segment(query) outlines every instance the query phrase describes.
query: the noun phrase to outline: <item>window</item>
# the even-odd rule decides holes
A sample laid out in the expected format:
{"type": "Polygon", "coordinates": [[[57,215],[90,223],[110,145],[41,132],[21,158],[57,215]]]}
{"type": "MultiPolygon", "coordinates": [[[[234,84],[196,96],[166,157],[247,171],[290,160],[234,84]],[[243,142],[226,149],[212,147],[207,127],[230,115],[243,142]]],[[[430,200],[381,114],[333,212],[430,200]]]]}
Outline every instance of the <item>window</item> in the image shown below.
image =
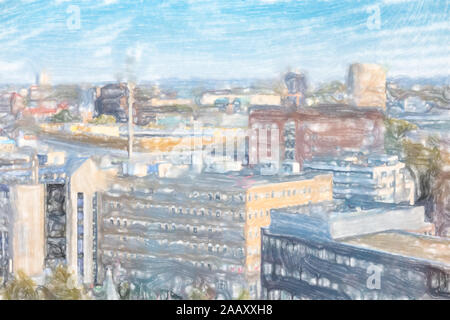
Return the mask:
{"type": "Polygon", "coordinates": [[[197,233],[197,227],[193,227],[193,233],[197,233]]]}
{"type": "Polygon", "coordinates": [[[82,276],[84,276],[84,247],[83,249],[84,241],[84,193],[77,193],[77,259],[78,273],[82,276]]]}
{"type": "Polygon", "coordinates": [[[220,209],[219,211],[218,209],[216,212],[216,217],[220,217],[221,213],[220,209]]]}

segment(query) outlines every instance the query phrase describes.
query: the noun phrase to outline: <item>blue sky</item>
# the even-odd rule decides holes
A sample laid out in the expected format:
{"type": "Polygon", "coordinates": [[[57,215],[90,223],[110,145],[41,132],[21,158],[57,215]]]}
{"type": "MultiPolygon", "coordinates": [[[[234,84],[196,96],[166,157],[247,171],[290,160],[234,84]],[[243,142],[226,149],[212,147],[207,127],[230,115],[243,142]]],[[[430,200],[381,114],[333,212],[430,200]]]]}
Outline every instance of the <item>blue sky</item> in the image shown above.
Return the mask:
{"type": "Polygon", "coordinates": [[[54,83],[105,81],[132,76],[140,80],[151,80],[173,77],[185,79],[192,78],[234,79],[275,77],[289,69],[306,71],[312,82],[344,79],[348,64],[355,62],[379,63],[386,67],[390,76],[432,77],[449,75],[450,63],[450,12],[448,0],[376,0],[369,1],[327,0],[185,0],[76,0],[0,0],[0,83],[33,81],[35,73],[46,69],[54,83]],[[79,26],[76,18],[79,9],[79,26]]]}

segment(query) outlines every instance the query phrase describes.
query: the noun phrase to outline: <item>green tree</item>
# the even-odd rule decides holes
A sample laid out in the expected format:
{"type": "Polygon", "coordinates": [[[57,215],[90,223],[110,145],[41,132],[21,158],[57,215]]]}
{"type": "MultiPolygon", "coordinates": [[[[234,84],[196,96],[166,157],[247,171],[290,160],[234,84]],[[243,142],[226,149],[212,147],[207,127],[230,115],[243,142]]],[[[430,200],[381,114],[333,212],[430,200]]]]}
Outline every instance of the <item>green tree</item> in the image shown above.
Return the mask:
{"type": "Polygon", "coordinates": [[[116,122],[116,120],[114,116],[110,115],[107,115],[103,114],[93,119],[90,123],[95,124],[115,124],[116,122]]]}
{"type": "Polygon", "coordinates": [[[3,298],[6,300],[39,300],[39,294],[36,283],[22,271],[18,271],[14,279],[8,282],[5,287],[2,291],[3,298]]]}
{"type": "Polygon", "coordinates": [[[78,121],[80,119],[77,117],[72,115],[69,110],[68,110],[65,109],[60,111],[56,114],[50,119],[51,122],[62,123],[70,122],[74,121],[78,121]]]}
{"type": "Polygon", "coordinates": [[[66,267],[62,266],[59,266],[54,269],[52,273],[46,280],[45,286],[42,289],[43,294],[45,299],[68,300],[78,300],[85,299],[84,293],[82,289],[77,287],[73,277],[73,274],[68,271],[66,267]]]}
{"type": "Polygon", "coordinates": [[[426,144],[430,146],[428,148],[421,143],[416,143],[405,139],[402,143],[402,148],[405,155],[405,163],[407,167],[411,168],[413,172],[417,175],[417,180],[419,183],[420,195],[419,200],[429,200],[432,196],[432,191],[435,179],[440,173],[442,164],[440,151],[436,142],[431,137],[426,144]]]}
{"type": "Polygon", "coordinates": [[[197,288],[193,288],[189,295],[190,300],[208,300],[208,297],[206,293],[201,290],[197,288]]]}
{"type": "Polygon", "coordinates": [[[384,120],[386,130],[385,135],[385,149],[387,153],[392,154],[402,155],[403,151],[403,140],[407,132],[417,129],[416,125],[404,120],[392,118],[388,118],[384,120]]]}
{"type": "Polygon", "coordinates": [[[250,294],[248,290],[244,289],[242,289],[239,294],[237,298],[235,299],[238,300],[250,300],[250,294]]]}

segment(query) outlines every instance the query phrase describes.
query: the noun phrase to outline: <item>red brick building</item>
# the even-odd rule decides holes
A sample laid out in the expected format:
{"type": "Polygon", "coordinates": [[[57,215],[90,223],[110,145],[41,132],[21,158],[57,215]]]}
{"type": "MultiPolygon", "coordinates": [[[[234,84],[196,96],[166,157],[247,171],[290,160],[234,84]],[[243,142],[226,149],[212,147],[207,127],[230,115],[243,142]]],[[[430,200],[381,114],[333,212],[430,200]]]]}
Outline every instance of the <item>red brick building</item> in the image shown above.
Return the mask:
{"type": "Polygon", "coordinates": [[[334,156],[349,152],[355,152],[366,151],[375,152],[384,150],[384,116],[381,110],[368,108],[364,109],[351,107],[346,105],[321,105],[315,107],[305,108],[295,111],[279,109],[263,110],[254,110],[249,117],[250,139],[249,144],[250,162],[254,164],[260,162],[264,157],[264,147],[261,147],[261,143],[267,143],[267,150],[271,150],[272,143],[271,138],[273,130],[277,130],[279,138],[279,150],[280,160],[295,160],[302,166],[303,160],[312,158],[316,156],[334,156]],[[267,134],[267,140],[265,136],[265,130],[267,134]]]}

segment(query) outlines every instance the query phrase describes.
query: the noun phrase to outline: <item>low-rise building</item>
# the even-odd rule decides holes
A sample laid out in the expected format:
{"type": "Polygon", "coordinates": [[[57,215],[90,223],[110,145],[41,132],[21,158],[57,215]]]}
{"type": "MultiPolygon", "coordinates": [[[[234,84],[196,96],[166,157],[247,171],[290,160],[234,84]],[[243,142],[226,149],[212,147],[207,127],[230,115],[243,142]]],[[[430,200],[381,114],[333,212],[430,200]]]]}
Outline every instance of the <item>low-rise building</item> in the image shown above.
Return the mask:
{"type": "Polygon", "coordinates": [[[340,199],[348,199],[393,203],[399,203],[406,202],[412,205],[415,203],[415,185],[410,173],[403,163],[399,161],[397,156],[381,155],[354,155],[339,157],[317,157],[303,162],[304,169],[324,172],[333,174],[333,193],[335,198],[340,199]]]}
{"type": "Polygon", "coordinates": [[[381,299],[450,299],[450,257],[448,253],[450,248],[449,240],[400,231],[387,231],[363,235],[358,235],[338,240],[332,239],[317,220],[298,214],[295,220],[290,220],[290,226],[286,224],[273,224],[268,228],[262,230],[262,252],[261,269],[262,297],[266,299],[381,299]]]}

